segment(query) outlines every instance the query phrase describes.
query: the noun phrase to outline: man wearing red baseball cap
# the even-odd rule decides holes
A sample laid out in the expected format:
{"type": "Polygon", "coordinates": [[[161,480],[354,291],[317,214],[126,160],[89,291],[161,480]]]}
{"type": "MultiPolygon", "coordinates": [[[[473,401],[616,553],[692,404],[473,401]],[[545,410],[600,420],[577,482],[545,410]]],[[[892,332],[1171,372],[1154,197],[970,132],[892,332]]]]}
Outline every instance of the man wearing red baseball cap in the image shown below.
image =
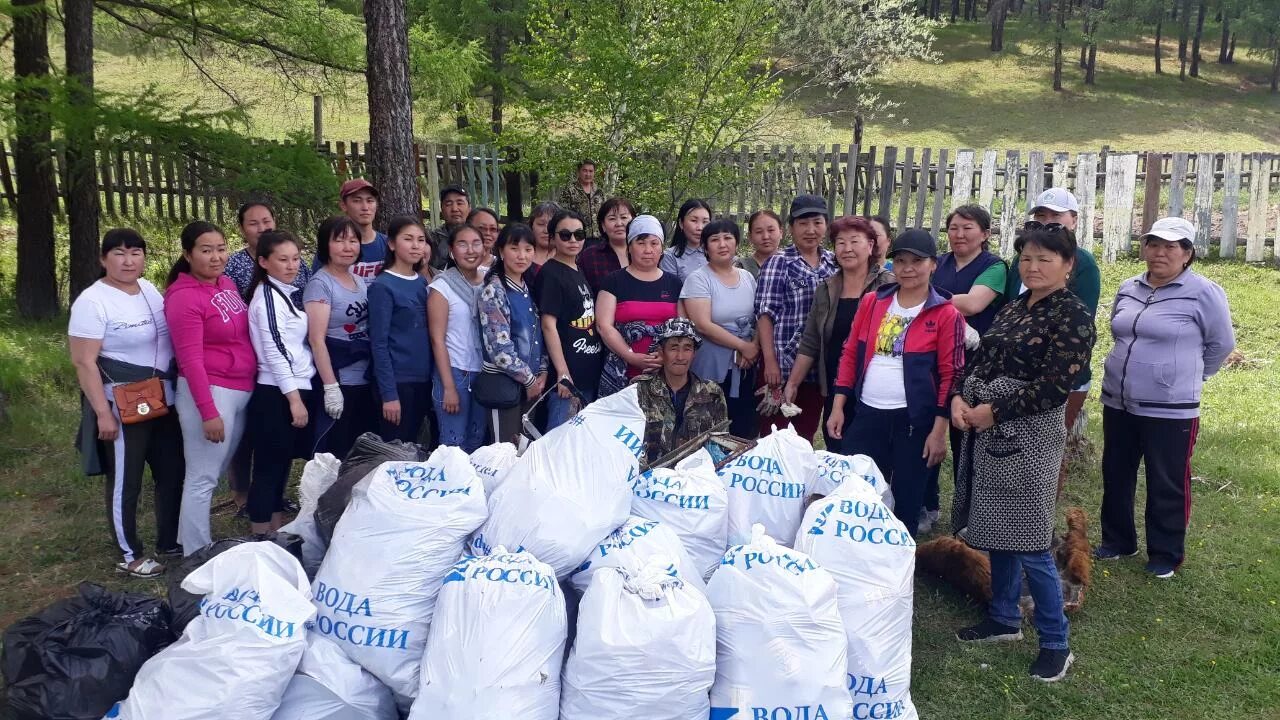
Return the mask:
{"type": "Polygon", "coordinates": [[[387,252],[387,235],[374,229],[373,224],[378,205],[378,193],[373,184],[362,178],[354,178],[343,183],[340,189],[340,207],[345,215],[353,221],[361,230],[361,247],[359,259],[351,268],[351,273],[371,280],[383,266],[387,252]]]}

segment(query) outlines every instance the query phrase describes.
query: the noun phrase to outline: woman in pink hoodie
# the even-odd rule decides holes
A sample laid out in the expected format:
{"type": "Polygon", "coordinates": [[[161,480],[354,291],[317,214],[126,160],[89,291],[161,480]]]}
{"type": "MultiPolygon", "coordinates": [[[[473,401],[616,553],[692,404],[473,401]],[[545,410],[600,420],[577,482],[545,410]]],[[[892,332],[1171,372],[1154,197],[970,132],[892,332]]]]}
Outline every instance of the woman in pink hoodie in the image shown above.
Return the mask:
{"type": "Polygon", "coordinates": [[[209,222],[198,221],[188,224],[181,233],[182,257],[175,263],[169,275],[165,297],[165,313],[179,370],[175,402],[182,430],[184,451],[188,457],[177,536],[187,556],[212,542],[210,527],[210,502],[221,474],[225,471],[244,430],[247,409],[258,365],[250,339],[247,308],[232,279],[223,275],[228,255],[226,240],[221,230],[209,222]]]}

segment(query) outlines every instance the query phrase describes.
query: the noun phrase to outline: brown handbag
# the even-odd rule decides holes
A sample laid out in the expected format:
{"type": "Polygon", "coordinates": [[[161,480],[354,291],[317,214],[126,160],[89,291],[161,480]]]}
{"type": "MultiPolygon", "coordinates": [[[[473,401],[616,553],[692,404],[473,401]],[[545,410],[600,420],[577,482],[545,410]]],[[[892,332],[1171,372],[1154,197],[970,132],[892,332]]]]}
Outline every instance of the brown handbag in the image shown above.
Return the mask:
{"type": "MultiPolygon", "coordinates": [[[[113,397],[122,424],[129,425],[147,421],[162,417],[169,413],[169,408],[166,403],[163,380],[158,375],[134,382],[114,384],[113,397]]],[[[143,290],[143,297],[153,318],[153,324],[156,323],[155,315],[143,290]]],[[[108,381],[115,383],[105,371],[99,368],[108,381]]]]}
{"type": "Polygon", "coordinates": [[[169,413],[169,408],[166,404],[163,382],[160,377],[153,377],[144,380],[128,383],[114,385],[113,392],[116,407],[122,423],[128,425],[163,417],[169,413]]]}

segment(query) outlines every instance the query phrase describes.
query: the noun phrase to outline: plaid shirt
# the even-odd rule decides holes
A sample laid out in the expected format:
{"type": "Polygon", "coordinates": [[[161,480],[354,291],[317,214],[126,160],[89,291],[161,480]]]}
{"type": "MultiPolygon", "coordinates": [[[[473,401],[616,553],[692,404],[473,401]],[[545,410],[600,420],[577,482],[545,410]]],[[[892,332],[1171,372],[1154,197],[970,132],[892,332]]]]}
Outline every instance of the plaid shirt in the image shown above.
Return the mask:
{"type": "MultiPolygon", "coordinates": [[[[773,345],[783,376],[788,375],[793,366],[808,314],[813,304],[815,293],[820,283],[839,271],[833,252],[820,248],[820,263],[816,269],[810,266],[792,245],[772,256],[763,266],[758,279],[755,305],[756,317],[769,316],[773,322],[773,345]]],[[[816,368],[804,380],[816,381],[816,368]]]]}
{"type": "MultiPolygon", "coordinates": [[[[256,263],[246,247],[228,257],[223,274],[234,281],[241,294],[245,293],[251,283],[256,263]]],[[[307,262],[303,261],[300,265],[298,274],[293,282],[293,286],[300,290],[304,289],[307,283],[311,278],[313,273],[307,262]]]]}
{"type": "Polygon", "coordinates": [[[581,185],[574,181],[565,186],[560,192],[557,201],[561,207],[578,213],[582,218],[583,226],[588,238],[598,237],[601,233],[597,227],[597,213],[606,199],[606,195],[597,182],[591,193],[587,193],[581,185]]]}
{"type": "Polygon", "coordinates": [[[577,259],[577,265],[585,277],[593,295],[599,293],[600,287],[605,278],[623,268],[616,253],[608,241],[600,241],[590,245],[581,252],[577,259]]]}

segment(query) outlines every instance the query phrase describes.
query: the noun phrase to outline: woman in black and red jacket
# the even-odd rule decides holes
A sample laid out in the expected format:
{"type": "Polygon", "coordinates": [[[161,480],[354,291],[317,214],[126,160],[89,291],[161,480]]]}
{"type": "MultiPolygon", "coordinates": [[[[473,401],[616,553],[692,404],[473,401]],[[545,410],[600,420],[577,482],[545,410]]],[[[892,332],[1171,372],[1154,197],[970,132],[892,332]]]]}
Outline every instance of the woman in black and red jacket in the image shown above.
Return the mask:
{"type": "Polygon", "coordinates": [[[869,455],[891,481],[896,514],[914,538],[929,470],[945,459],[951,390],[964,365],[964,317],[950,301],[950,295],[929,284],[937,256],[937,240],[924,230],[909,230],[898,237],[889,249],[898,281],[867,294],[860,303],[841,355],[827,430],[834,437],[842,440],[845,453],[869,455]],[[845,409],[850,399],[855,403],[847,422],[845,409]]]}

